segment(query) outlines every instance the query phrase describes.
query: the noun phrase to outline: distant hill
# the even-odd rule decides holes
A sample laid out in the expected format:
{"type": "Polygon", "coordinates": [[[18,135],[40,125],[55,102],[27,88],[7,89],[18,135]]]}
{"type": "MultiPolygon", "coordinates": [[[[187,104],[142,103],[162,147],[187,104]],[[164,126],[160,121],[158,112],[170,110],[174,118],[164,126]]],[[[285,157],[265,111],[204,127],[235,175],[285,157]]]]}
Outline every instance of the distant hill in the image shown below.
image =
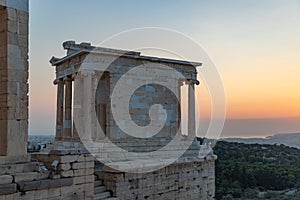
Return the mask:
{"type": "Polygon", "coordinates": [[[278,145],[282,144],[286,146],[298,148],[300,149],[300,133],[287,133],[285,134],[277,134],[273,136],[269,136],[265,138],[227,138],[219,139],[222,141],[235,142],[247,144],[280,144],[278,145]]]}

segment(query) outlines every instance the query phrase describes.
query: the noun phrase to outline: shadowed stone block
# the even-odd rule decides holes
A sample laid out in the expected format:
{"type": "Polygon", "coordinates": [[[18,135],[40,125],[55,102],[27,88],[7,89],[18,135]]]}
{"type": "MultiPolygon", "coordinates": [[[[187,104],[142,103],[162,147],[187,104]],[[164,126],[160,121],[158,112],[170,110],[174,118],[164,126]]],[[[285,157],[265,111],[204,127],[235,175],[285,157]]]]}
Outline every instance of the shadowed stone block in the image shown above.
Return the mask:
{"type": "Polygon", "coordinates": [[[50,173],[49,171],[45,172],[31,172],[23,173],[19,173],[15,175],[14,176],[14,181],[17,182],[31,181],[38,180],[47,179],[49,177],[50,173]]]}
{"type": "MultiPolygon", "coordinates": [[[[3,174],[14,174],[18,173],[31,172],[35,170],[36,168],[37,163],[33,162],[34,163],[27,163],[13,164],[9,164],[1,165],[0,163],[0,175],[3,174]]],[[[7,160],[6,158],[5,162],[12,162],[15,160],[7,160]]]]}
{"type": "Polygon", "coordinates": [[[84,162],[80,163],[82,162],[74,163],[72,165],[72,169],[80,169],[93,168],[94,166],[94,161],[90,161],[88,162],[84,162]]]}
{"type": "Polygon", "coordinates": [[[65,178],[72,177],[74,176],[73,170],[69,170],[65,171],[62,171],[60,174],[61,176],[65,178]]]}
{"type": "Polygon", "coordinates": [[[30,191],[35,190],[39,190],[52,188],[56,188],[70,186],[73,184],[73,178],[64,178],[62,179],[58,179],[52,180],[50,179],[37,181],[23,182],[18,183],[19,190],[22,192],[30,191]]]}
{"type": "Polygon", "coordinates": [[[10,184],[0,185],[0,195],[4,195],[11,194],[15,193],[17,190],[17,184],[14,183],[10,184]]]}
{"type": "Polygon", "coordinates": [[[13,179],[14,178],[10,175],[1,175],[0,178],[0,185],[4,184],[8,184],[12,183],[13,179]]]}

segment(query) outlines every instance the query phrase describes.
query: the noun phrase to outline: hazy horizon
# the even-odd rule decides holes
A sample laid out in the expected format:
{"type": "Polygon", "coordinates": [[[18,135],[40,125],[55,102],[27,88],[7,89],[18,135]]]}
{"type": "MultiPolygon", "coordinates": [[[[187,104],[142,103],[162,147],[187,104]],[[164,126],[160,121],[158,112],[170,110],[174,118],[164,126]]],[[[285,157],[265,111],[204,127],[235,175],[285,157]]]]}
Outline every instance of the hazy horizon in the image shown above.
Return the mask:
{"type": "MultiPolygon", "coordinates": [[[[225,122],[224,128],[220,137],[221,138],[232,138],[236,137],[241,138],[262,138],[273,135],[277,134],[281,134],[300,133],[300,126],[299,128],[300,121],[300,117],[298,118],[285,118],[253,119],[226,119],[225,122]]],[[[55,124],[53,123],[51,127],[49,123],[45,124],[41,124],[40,131],[33,132],[29,132],[29,135],[55,135],[55,124]],[[43,131],[44,125],[48,125],[48,131],[43,131]]],[[[208,120],[200,120],[200,131],[206,132],[208,125],[208,120]]],[[[54,121],[54,119],[50,121],[54,121]]],[[[199,135],[203,136],[202,134],[199,135]]]]}

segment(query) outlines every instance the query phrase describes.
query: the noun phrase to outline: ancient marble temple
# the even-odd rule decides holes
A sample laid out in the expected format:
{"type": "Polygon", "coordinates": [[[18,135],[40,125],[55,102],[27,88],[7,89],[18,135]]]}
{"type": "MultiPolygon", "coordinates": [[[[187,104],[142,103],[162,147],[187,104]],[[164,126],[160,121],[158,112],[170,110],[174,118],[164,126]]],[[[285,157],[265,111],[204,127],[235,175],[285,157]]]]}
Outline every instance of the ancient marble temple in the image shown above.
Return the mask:
{"type": "Polygon", "coordinates": [[[62,58],[53,57],[50,61],[56,70],[56,78],[54,82],[57,86],[57,107],[56,138],[55,145],[78,149],[76,142],[83,143],[85,148],[97,159],[95,174],[104,184],[114,197],[121,199],[155,199],[212,199],[214,195],[214,161],[217,157],[211,153],[201,156],[201,152],[207,147],[199,144],[195,137],[195,87],[199,84],[196,67],[201,65],[201,63],[145,56],[138,52],[93,46],[89,43],[82,43],[78,44],[74,41],[65,41],[62,46],[66,51],[66,56],[62,58]],[[188,103],[188,123],[186,132],[182,131],[181,120],[181,98],[186,98],[188,103]],[[188,90],[188,96],[182,96],[181,90],[184,85],[188,90]],[[153,105],[161,105],[161,110],[153,110],[153,105]],[[144,127],[151,125],[151,120],[155,121],[150,130],[144,127]],[[159,130],[154,134],[150,133],[152,129],[159,130]],[[129,125],[135,123],[138,127],[129,125]],[[161,121],[164,126],[159,126],[161,121]]]}
{"type": "MultiPolygon", "coordinates": [[[[195,93],[194,86],[199,84],[197,77],[196,66],[201,66],[201,63],[191,62],[146,56],[142,56],[140,52],[136,52],[91,46],[91,44],[87,43],[76,44],[75,41],[68,41],[63,44],[64,49],[67,50],[67,56],[60,59],[53,57],[50,62],[56,67],[56,78],[54,82],[57,86],[57,114],[56,135],[57,141],[71,141],[78,140],[78,133],[84,132],[84,139],[90,139],[94,140],[107,137],[111,140],[127,139],[132,140],[133,138],[119,129],[112,112],[111,101],[113,92],[117,86],[118,81],[123,78],[122,91],[127,89],[130,94],[129,109],[132,120],[141,126],[145,126],[150,120],[148,116],[150,107],[155,104],[162,104],[164,109],[168,114],[166,124],[159,133],[154,138],[172,139],[179,130],[181,116],[180,103],[181,95],[181,88],[185,83],[188,87],[188,107],[188,131],[190,135],[195,135],[195,93]],[[76,113],[86,118],[96,116],[94,119],[87,119],[88,127],[74,126],[72,114],[76,117],[76,113]],[[142,81],[146,84],[139,87],[129,87],[142,81]],[[140,64],[144,66],[145,70],[134,71],[140,64]],[[171,89],[164,87],[158,87],[162,83],[166,83],[171,89]],[[97,128],[102,130],[97,133],[97,128]],[[81,108],[81,112],[75,112],[81,108]],[[129,90],[131,89],[138,89],[135,91],[129,90]],[[99,122],[100,127],[96,127],[99,122]],[[171,93],[175,91],[176,95],[171,93]],[[71,110],[75,110],[73,114],[71,110]],[[128,87],[124,86],[126,83],[128,87]]],[[[115,95],[116,98],[121,98],[126,93],[115,95]]],[[[125,106],[123,103],[121,107],[125,106]]]]}
{"type": "Polygon", "coordinates": [[[51,58],[50,63],[55,66],[56,76],[54,83],[57,87],[57,105],[55,142],[39,153],[29,154],[26,151],[28,132],[28,6],[28,0],[0,0],[0,143],[0,200],[13,199],[31,200],[46,199],[129,199],[214,199],[215,182],[214,165],[216,157],[211,151],[203,154],[208,147],[199,144],[195,137],[195,88],[198,84],[196,68],[200,63],[145,56],[138,52],[99,47],[95,47],[88,43],[77,44],[73,41],[68,41],[63,44],[67,56],[61,58],[51,58]],[[187,98],[188,104],[188,119],[187,130],[183,130],[181,124],[182,113],[181,98],[187,98]],[[181,87],[187,87],[188,92],[186,97],[181,92],[181,87]]]}

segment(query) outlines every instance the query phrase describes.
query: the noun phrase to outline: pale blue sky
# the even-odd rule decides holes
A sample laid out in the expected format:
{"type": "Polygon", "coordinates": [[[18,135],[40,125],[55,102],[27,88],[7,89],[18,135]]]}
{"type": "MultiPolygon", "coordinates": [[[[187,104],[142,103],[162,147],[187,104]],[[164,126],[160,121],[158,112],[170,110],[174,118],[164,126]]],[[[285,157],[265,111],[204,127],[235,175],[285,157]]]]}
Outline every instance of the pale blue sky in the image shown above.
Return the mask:
{"type": "MultiPolygon", "coordinates": [[[[97,44],[108,37],[119,32],[133,28],[150,27],[160,27],[173,29],[189,36],[202,45],[216,64],[223,79],[228,99],[229,118],[265,118],[300,117],[300,106],[295,103],[300,101],[300,95],[293,92],[300,88],[299,74],[300,70],[300,64],[298,60],[300,53],[300,0],[214,0],[180,1],[176,0],[162,1],[143,1],[131,0],[125,1],[105,0],[30,0],[30,128],[30,133],[53,133],[54,129],[56,92],[52,82],[54,78],[54,70],[48,62],[52,55],[60,56],[64,55],[61,45],[63,41],[72,40],[79,42],[86,41],[97,44]],[[287,98],[293,106],[279,109],[287,98]],[[255,106],[251,111],[244,109],[254,102],[255,106]],[[270,99],[274,103],[273,107],[268,108],[269,103],[270,99]],[[262,113],[261,107],[267,108],[262,113]],[[286,95],[285,99],[279,98],[286,95]],[[278,90],[284,93],[279,94],[278,90]]],[[[254,135],[260,134],[258,130],[254,135]]],[[[298,128],[292,127],[293,131],[298,128]]]]}

